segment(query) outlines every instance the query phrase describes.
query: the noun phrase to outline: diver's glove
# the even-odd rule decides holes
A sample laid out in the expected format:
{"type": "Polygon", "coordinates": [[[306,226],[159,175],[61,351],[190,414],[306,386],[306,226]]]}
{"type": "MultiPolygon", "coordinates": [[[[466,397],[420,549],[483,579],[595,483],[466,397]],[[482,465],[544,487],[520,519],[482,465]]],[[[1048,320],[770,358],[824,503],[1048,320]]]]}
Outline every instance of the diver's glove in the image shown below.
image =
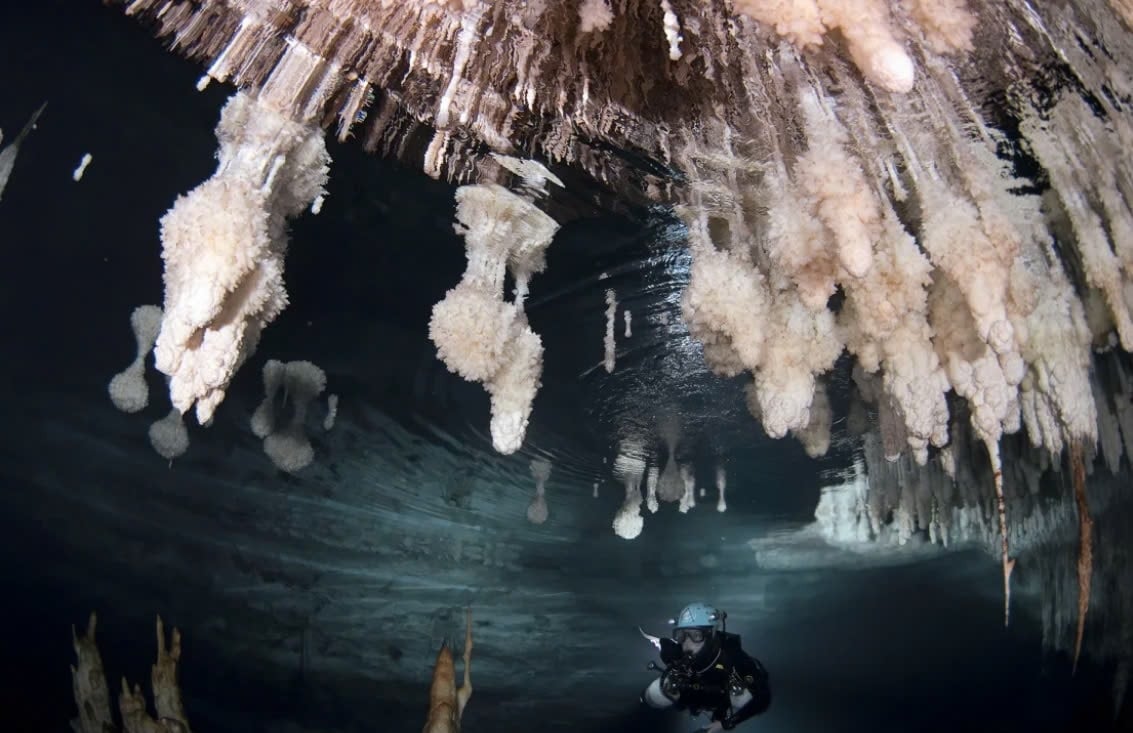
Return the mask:
{"type": "Polygon", "coordinates": [[[688,688],[692,675],[691,669],[685,664],[677,662],[670,665],[661,676],[660,683],[662,694],[674,702],[678,701],[681,696],[688,688]]]}

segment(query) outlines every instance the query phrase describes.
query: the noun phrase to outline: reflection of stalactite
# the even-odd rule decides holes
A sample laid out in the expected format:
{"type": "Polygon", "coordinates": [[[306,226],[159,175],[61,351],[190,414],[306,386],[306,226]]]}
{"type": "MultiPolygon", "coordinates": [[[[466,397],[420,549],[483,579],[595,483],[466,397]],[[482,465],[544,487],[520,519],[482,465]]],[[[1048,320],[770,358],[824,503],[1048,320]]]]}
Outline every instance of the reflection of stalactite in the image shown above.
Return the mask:
{"type": "Polygon", "coordinates": [[[1079,525],[1079,544],[1077,570],[1078,588],[1078,617],[1074,651],[1073,667],[1076,672],[1080,655],[1089,603],[1093,568],[1092,537],[1093,522],[1090,516],[1085,486],[1085,468],[1082,456],[1083,450],[1081,445],[1076,442],[1070,445],[1070,458],[1079,525]]]}
{"type": "MultiPolygon", "coordinates": [[[[1090,350],[1090,381],[1078,387],[1080,415],[1067,405],[1052,411],[1033,399],[1027,421],[1045,426],[1033,433],[1007,431],[993,444],[979,434],[968,405],[950,395],[948,444],[921,466],[908,449],[893,457],[886,442],[878,377],[855,367],[848,414],[838,437],[861,439],[861,452],[839,486],[825,487],[815,514],[815,528],[829,544],[857,551],[866,543],[897,546],[930,542],[954,549],[977,547],[992,558],[1018,561],[1011,580],[1015,615],[1037,612],[1041,619],[1043,649],[1058,674],[1069,672],[1107,681],[1116,729],[1127,721],[1133,652],[1133,550],[1127,531],[1133,524],[1133,496],[1128,492],[1133,454],[1133,361],[1116,349],[1105,352],[1090,350]],[[1046,440],[1046,436],[1064,436],[1062,442],[1046,440]],[[1094,400],[1087,400],[1086,391],[1092,385],[1094,400]],[[1095,414],[1087,408],[1096,400],[1095,414]]],[[[1105,695],[1100,685],[1090,694],[1105,695]]]]}
{"type": "MultiPolygon", "coordinates": [[[[1133,498],[1129,493],[1129,469],[1123,458],[1121,472],[1114,475],[1098,470],[1104,463],[1089,441],[1079,439],[1066,442],[1068,457],[1065,465],[1042,450],[1034,450],[1021,435],[1007,436],[1001,441],[1003,496],[1012,508],[1007,526],[1011,555],[1020,565],[1012,580],[1016,616],[1020,607],[1041,613],[1042,646],[1070,671],[1107,675],[1111,683],[1114,716],[1121,715],[1129,687],[1129,671],[1133,666],[1133,583],[1133,546],[1128,541],[1128,527],[1133,526],[1133,498]]],[[[896,462],[885,459],[881,436],[875,431],[864,436],[862,454],[841,485],[825,488],[815,513],[816,529],[832,545],[856,549],[867,543],[898,545],[932,542],[953,549],[977,547],[992,557],[1001,558],[1002,532],[989,497],[993,470],[965,414],[958,414],[950,429],[954,476],[950,476],[941,460],[932,460],[920,467],[907,450],[896,462]]]]}
{"type": "Polygon", "coordinates": [[[616,295],[614,289],[606,289],[605,301],[607,305],[606,316],[606,330],[604,340],[604,367],[608,373],[613,373],[616,362],[616,348],[614,328],[614,324],[617,307],[616,295]]]}

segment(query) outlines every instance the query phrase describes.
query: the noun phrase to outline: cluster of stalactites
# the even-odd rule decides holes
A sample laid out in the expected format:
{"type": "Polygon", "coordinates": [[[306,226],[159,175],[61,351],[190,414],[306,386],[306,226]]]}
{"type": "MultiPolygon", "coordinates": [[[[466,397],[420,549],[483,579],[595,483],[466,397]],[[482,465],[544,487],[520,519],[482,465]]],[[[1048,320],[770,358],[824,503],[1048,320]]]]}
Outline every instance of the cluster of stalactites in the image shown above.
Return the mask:
{"type": "MultiPolygon", "coordinates": [[[[862,436],[863,450],[844,483],[825,489],[815,514],[825,537],[838,544],[876,543],[898,545],[927,541],[944,547],[974,545],[996,552],[1001,541],[997,515],[988,492],[993,483],[991,468],[969,424],[959,418],[953,423],[953,443],[934,460],[921,467],[906,453],[893,462],[886,458],[881,435],[863,420],[860,400],[850,416],[850,429],[862,436]]],[[[1057,537],[1068,542],[1074,538],[1074,508],[1069,493],[1061,502],[1047,502],[1047,482],[1059,479],[1048,453],[1031,451],[1016,439],[1004,443],[1005,465],[1003,488],[1012,512],[1008,538],[1015,554],[1026,553],[1038,543],[1057,537]]]]}
{"type": "MultiPolygon", "coordinates": [[[[771,435],[797,434],[815,456],[829,446],[829,417],[823,376],[845,350],[857,360],[862,391],[872,391],[884,418],[886,447],[907,446],[920,464],[949,443],[947,392],[967,401],[973,427],[996,465],[1000,438],[1025,428],[1033,444],[1057,453],[1070,441],[1096,442],[1098,417],[1089,385],[1090,347],[1110,340],[1126,351],[1133,347],[1133,219],[1127,151],[1133,126],[1115,99],[1132,87],[1133,45],[1121,18],[1125,2],[1093,0],[1035,8],[1019,1],[737,0],[725,5],[684,0],[477,1],[297,0],[282,9],[269,0],[187,6],[167,0],[119,0],[128,12],[152,18],[182,52],[208,61],[208,76],[256,90],[258,103],[296,121],[339,119],[343,136],[367,115],[366,140],[408,150],[397,120],[424,122],[433,133],[420,161],[432,175],[452,174],[453,161],[476,162],[469,149],[522,150],[578,165],[601,182],[679,203],[695,259],[684,313],[717,372],[753,375],[747,403],[771,435]],[[981,115],[988,91],[1004,91],[1028,149],[1052,186],[1043,199],[1023,195],[997,150],[1012,146],[981,115]],[[686,174],[682,188],[627,164],[617,149],[636,151],[686,174]],[[1051,93],[1031,94],[1028,84],[1052,66],[1075,81],[1051,93]],[[1093,55],[1079,39],[1092,36],[1108,53],[1093,55]],[[978,85],[965,82],[971,68],[985,77],[978,85]],[[837,292],[844,296],[836,312],[827,303],[837,292]],[[646,185],[623,185],[637,175],[646,185]]],[[[226,379],[205,395],[185,395],[182,410],[196,397],[206,419],[226,379]]],[[[170,358],[163,327],[158,356],[170,358]]]]}
{"type": "MultiPolygon", "coordinates": [[[[335,2],[255,0],[188,4],[173,0],[114,0],[132,15],[149,18],[178,51],[208,64],[201,86],[215,79],[259,91],[263,99],[297,119],[337,120],[340,137],[359,132],[369,144],[414,157],[428,172],[461,181],[472,168],[477,146],[508,154],[521,150],[580,165],[603,184],[617,184],[643,177],[615,149],[636,149],[664,163],[669,159],[672,132],[692,128],[701,114],[741,103],[734,113],[743,116],[751,101],[736,70],[742,58],[755,59],[782,43],[821,63],[842,53],[852,62],[856,74],[883,92],[908,93],[923,72],[910,43],[916,41],[935,53],[960,54],[972,50],[979,4],[962,0],[736,0],[727,4],[688,0],[568,0],[553,3],[516,0],[339,0],[335,2]],[[406,145],[405,136],[423,122],[434,134],[424,150],[406,145]]],[[[663,195],[661,179],[647,175],[649,195],[663,195]]]]}
{"type": "MultiPolygon", "coordinates": [[[[783,112],[770,122],[775,130],[798,130],[755,143],[736,124],[715,119],[709,133],[674,146],[674,158],[691,179],[679,211],[687,226],[693,261],[683,312],[714,370],[724,375],[751,372],[748,406],[774,438],[796,432],[810,448],[829,427],[829,409],[821,379],[844,350],[854,356],[857,389],[877,406],[886,456],[893,461],[907,447],[921,465],[935,448],[949,446],[949,391],[965,400],[974,432],[998,470],[1000,438],[1025,428],[1032,444],[1055,454],[1075,440],[1092,447],[1099,437],[1099,415],[1090,383],[1094,348],[1133,349],[1133,181],[1121,146],[1133,138],[1133,123],[1113,107],[1102,120],[1076,92],[1064,90],[1049,110],[1034,109],[1016,92],[1022,134],[1053,186],[1043,198],[1017,192],[1026,185],[996,153],[1012,144],[985,121],[953,70],[937,59],[908,94],[877,100],[847,75],[838,76],[840,92],[835,100],[794,52],[787,50],[745,67],[745,77],[783,112]]],[[[1131,83],[1127,70],[1086,68],[1080,77],[1101,84],[1131,83]]],[[[1046,37],[1049,48],[1061,51],[1057,38],[1046,37]]],[[[1133,59],[1129,38],[1120,50],[1133,59]]]]}

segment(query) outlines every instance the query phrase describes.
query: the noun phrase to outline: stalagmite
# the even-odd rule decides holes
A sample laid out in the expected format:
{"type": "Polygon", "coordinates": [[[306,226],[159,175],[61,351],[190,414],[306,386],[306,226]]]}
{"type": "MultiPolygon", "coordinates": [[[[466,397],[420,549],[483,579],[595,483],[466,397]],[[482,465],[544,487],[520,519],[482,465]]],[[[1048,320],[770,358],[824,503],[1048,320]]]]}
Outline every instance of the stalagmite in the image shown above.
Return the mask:
{"type": "MultiPolygon", "coordinates": [[[[121,689],[118,708],[125,733],[192,733],[182,699],[178,676],[178,665],[182,654],[180,631],[174,628],[167,644],[163,621],[159,615],[156,620],[157,656],[151,670],[151,688],[156,718],[150,715],[140,685],[130,686],[125,676],[121,677],[121,689]]],[[[81,715],[71,726],[81,733],[103,733],[118,730],[111,715],[108,690],[100,656],[94,637],[96,617],[92,611],[86,635],[80,638],[72,631],[73,645],[78,658],[78,667],[72,666],[75,701],[81,715]]]]}
{"type": "Polygon", "coordinates": [[[164,625],[160,616],[156,619],[157,659],[151,670],[151,683],[155,709],[158,719],[164,721],[174,721],[180,724],[185,732],[189,731],[188,721],[182,700],[178,677],[178,666],[181,655],[181,641],[180,632],[177,628],[173,628],[168,646],[165,637],[164,625]]]}
{"type": "Polygon", "coordinates": [[[107,728],[114,730],[114,725],[110,705],[110,699],[102,661],[95,639],[97,624],[97,615],[91,612],[84,636],[79,637],[72,626],[72,646],[77,658],[76,664],[71,666],[74,699],[79,712],[78,729],[83,733],[104,733],[107,728]]]}
{"type": "Polygon", "coordinates": [[[463,713],[473,692],[470,674],[471,655],[473,646],[472,639],[472,616],[470,607],[466,612],[466,630],[463,654],[463,682],[460,688],[456,686],[455,670],[452,652],[447,642],[442,645],[434,664],[429,696],[429,706],[427,720],[422,733],[460,733],[463,713]]]}

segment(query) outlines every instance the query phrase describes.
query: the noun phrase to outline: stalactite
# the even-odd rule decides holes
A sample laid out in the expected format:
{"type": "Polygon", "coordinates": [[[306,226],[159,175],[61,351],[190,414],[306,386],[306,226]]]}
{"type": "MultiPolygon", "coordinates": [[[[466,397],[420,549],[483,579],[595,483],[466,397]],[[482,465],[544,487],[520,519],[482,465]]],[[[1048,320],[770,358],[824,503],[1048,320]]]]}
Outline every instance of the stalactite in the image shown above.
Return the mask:
{"type": "Polygon", "coordinates": [[[1003,487],[1003,477],[1002,466],[998,444],[988,444],[988,453],[991,460],[996,500],[996,507],[1001,538],[1001,558],[1004,588],[1004,627],[1008,626],[1010,619],[1011,591],[1010,578],[1015,565],[1015,559],[1010,556],[1006,502],[1003,487]]]}
{"type": "Polygon", "coordinates": [[[1073,669],[1077,670],[1088,613],[1093,571],[1093,522],[1091,518],[1086,492],[1086,481],[1083,448],[1079,442],[1073,442],[1070,447],[1070,459],[1075,498],[1078,516],[1079,541],[1077,567],[1078,591],[1078,615],[1075,639],[1073,669]]]}

